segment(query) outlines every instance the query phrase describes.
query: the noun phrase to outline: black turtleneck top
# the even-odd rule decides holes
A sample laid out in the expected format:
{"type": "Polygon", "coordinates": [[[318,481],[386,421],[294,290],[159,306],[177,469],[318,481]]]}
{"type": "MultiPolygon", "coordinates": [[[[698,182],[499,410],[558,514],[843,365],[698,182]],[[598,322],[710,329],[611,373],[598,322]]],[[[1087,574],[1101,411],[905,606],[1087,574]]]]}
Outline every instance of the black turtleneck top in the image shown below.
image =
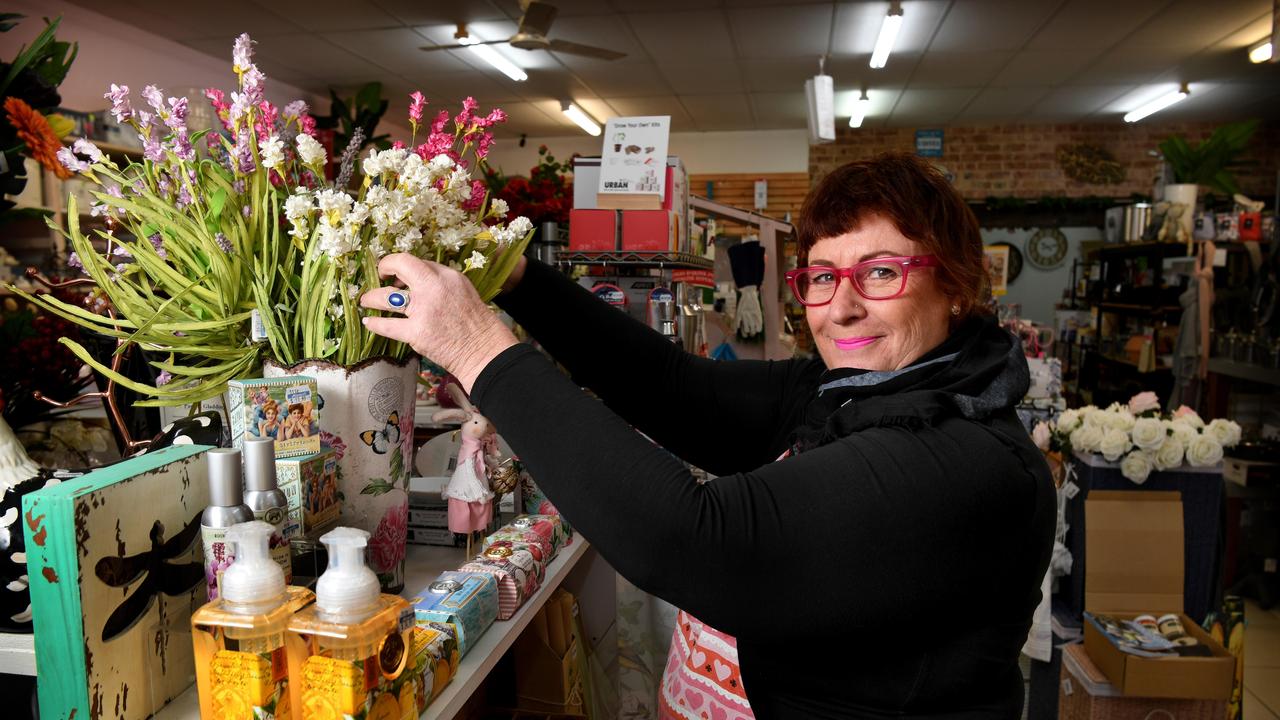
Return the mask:
{"type": "Polygon", "coordinates": [[[546,266],[531,261],[520,284],[497,301],[572,374],[572,380],[528,344],[510,348],[491,361],[476,381],[471,398],[500,431],[559,510],[625,579],[738,639],[742,681],[755,714],[762,719],[867,717],[1018,718],[1024,694],[1016,660],[1027,634],[1052,546],[1055,496],[1047,467],[1011,409],[1027,388],[1027,368],[1015,340],[989,320],[971,320],[909,371],[887,378],[854,370],[827,371],[819,360],[718,362],[690,355],[546,266]],[[681,459],[720,476],[698,485],[681,459]]]}

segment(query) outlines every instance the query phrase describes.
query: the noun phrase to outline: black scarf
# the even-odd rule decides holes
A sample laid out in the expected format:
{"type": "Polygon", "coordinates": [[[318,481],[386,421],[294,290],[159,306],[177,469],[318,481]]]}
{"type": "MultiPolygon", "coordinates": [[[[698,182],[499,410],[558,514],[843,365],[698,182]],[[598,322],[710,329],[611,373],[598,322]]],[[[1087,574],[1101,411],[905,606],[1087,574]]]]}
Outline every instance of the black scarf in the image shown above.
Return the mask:
{"type": "Polygon", "coordinates": [[[1016,405],[1029,389],[1029,371],[1020,341],[999,326],[994,316],[972,318],[958,326],[943,343],[906,368],[897,371],[877,372],[848,368],[831,369],[822,374],[817,391],[805,411],[804,423],[793,433],[792,451],[803,452],[868,427],[904,425],[915,427],[931,424],[942,418],[960,416],[981,421],[998,411],[1016,405]]]}

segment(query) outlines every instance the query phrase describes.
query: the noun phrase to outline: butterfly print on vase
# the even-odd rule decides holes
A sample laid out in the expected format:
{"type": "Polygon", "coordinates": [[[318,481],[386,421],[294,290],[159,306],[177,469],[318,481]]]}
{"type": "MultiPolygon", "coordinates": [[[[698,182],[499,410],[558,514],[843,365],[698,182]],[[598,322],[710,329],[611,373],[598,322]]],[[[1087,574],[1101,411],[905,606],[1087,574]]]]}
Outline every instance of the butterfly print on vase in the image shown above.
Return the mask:
{"type": "Polygon", "coordinates": [[[368,430],[360,433],[361,440],[377,454],[385,454],[400,443],[401,433],[398,411],[392,411],[386,421],[384,429],[380,430],[368,430]]]}

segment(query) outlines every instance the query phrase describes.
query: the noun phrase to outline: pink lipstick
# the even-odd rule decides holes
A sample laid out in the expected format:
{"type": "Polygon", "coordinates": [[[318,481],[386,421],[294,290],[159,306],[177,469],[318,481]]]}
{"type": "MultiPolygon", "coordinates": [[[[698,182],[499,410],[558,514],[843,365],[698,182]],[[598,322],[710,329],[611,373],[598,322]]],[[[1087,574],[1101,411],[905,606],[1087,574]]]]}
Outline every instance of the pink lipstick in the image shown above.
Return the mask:
{"type": "Polygon", "coordinates": [[[853,337],[849,338],[833,339],[834,344],[841,350],[852,350],[862,348],[868,346],[880,338],[873,336],[865,336],[863,337],[853,337]]]}

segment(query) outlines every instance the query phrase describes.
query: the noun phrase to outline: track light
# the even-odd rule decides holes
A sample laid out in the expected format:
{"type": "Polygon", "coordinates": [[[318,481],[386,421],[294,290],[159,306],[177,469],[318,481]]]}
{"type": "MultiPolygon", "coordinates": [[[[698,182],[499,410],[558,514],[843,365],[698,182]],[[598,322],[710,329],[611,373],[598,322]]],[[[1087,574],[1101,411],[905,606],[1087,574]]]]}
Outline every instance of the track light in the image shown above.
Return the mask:
{"type": "Polygon", "coordinates": [[[1262,63],[1271,60],[1273,53],[1273,45],[1272,41],[1268,39],[1263,41],[1249,49],[1249,58],[1252,63],[1262,63]]]}
{"type": "Polygon", "coordinates": [[[580,108],[571,102],[567,102],[562,104],[562,112],[577,125],[590,135],[598,137],[601,133],[601,128],[598,122],[580,108]]]}
{"type": "Polygon", "coordinates": [[[1137,122],[1148,116],[1165,109],[1189,96],[1189,88],[1184,82],[1178,90],[1161,96],[1126,114],[1123,118],[1125,122],[1137,122]]]}
{"type": "Polygon", "coordinates": [[[903,13],[899,1],[895,0],[891,3],[889,12],[885,17],[870,60],[870,68],[875,69],[884,68],[893,49],[895,41],[903,20],[903,13]]]}
{"type": "Polygon", "coordinates": [[[477,44],[481,42],[468,36],[458,37],[458,42],[463,45],[474,54],[511,79],[518,82],[525,81],[528,77],[527,73],[488,45],[477,44]]]}
{"type": "Polygon", "coordinates": [[[855,102],[853,111],[849,121],[849,127],[854,128],[860,128],[870,108],[870,104],[866,89],[863,90],[860,98],[855,102]]]}

